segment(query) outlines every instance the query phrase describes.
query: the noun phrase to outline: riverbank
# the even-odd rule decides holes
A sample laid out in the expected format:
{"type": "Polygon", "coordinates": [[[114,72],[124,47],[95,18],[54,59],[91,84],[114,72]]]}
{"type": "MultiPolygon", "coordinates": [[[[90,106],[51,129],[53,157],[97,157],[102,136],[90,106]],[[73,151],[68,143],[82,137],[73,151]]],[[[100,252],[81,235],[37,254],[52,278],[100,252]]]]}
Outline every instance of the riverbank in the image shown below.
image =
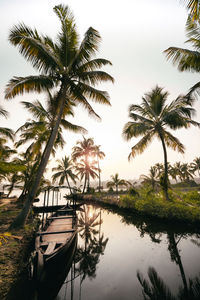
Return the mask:
{"type": "Polygon", "coordinates": [[[141,215],[148,216],[163,222],[176,222],[183,223],[194,227],[199,227],[200,223],[200,196],[198,192],[191,192],[177,195],[175,194],[171,197],[171,201],[162,200],[164,199],[159,195],[153,194],[143,195],[135,194],[134,196],[127,193],[123,195],[100,193],[93,194],[86,194],[80,196],[84,202],[90,202],[92,201],[96,203],[110,205],[116,207],[120,209],[125,209],[130,212],[135,213],[141,215]]]}
{"type": "Polygon", "coordinates": [[[9,231],[9,226],[20,211],[20,208],[17,207],[17,198],[9,198],[5,199],[0,199],[0,300],[9,299],[15,299],[11,297],[12,292],[11,290],[15,286],[16,282],[21,278],[27,273],[27,266],[30,252],[31,252],[34,239],[34,234],[37,224],[37,220],[33,221],[31,217],[23,229],[9,231]]]}

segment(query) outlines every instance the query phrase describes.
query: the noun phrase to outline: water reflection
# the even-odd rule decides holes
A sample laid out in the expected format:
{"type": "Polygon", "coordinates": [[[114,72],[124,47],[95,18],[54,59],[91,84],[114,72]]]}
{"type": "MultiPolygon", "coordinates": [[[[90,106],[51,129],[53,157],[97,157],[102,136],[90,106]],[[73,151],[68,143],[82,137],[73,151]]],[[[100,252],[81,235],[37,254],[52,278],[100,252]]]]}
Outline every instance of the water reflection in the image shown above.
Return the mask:
{"type": "Polygon", "coordinates": [[[148,272],[149,282],[145,279],[140,271],[137,272],[137,277],[143,289],[143,294],[144,300],[199,300],[200,298],[200,274],[197,278],[197,275],[194,279],[189,278],[189,284],[187,285],[187,289],[184,285],[184,288],[180,287],[177,296],[174,296],[173,294],[167,285],[162,278],[158,275],[157,271],[153,267],[149,267],[148,272]]]}
{"type": "MultiPolygon", "coordinates": [[[[62,286],[57,293],[56,300],[109,300],[113,299],[118,300],[140,300],[145,299],[166,300],[170,299],[183,300],[195,300],[200,299],[200,267],[199,263],[200,257],[200,228],[193,229],[187,226],[157,222],[152,219],[129,214],[129,212],[91,206],[84,206],[82,212],[78,212],[78,230],[79,232],[78,243],[70,271],[62,277],[62,286]]],[[[46,286],[50,291],[54,285],[53,281],[46,286]]],[[[19,296],[12,299],[32,299],[30,296],[25,298],[19,296]]],[[[55,272],[54,276],[56,284],[56,278],[60,276],[55,272]]]]}
{"type": "Polygon", "coordinates": [[[65,284],[71,282],[71,289],[67,291],[67,285],[64,285],[56,299],[59,300],[74,299],[73,281],[79,277],[80,282],[79,287],[79,299],[81,299],[81,290],[83,282],[87,278],[92,279],[96,277],[96,272],[97,266],[100,260],[100,256],[103,255],[109,238],[104,238],[104,234],[101,231],[101,225],[103,222],[102,218],[101,209],[97,209],[94,207],[84,205],[82,212],[79,213],[78,220],[78,226],[79,236],[81,239],[77,248],[74,260],[73,266],[71,270],[70,278],[66,278],[65,284]]]}

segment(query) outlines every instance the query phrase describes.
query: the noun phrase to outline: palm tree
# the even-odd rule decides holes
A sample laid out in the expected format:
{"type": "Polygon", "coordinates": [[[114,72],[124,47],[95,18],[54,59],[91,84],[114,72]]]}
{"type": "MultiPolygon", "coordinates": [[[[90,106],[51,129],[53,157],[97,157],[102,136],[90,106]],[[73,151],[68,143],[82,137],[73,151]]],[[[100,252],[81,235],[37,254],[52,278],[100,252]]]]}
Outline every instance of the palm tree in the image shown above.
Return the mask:
{"type": "Polygon", "coordinates": [[[80,176],[81,181],[84,177],[85,179],[83,189],[83,194],[85,191],[86,185],[87,187],[87,192],[89,192],[90,188],[90,178],[91,176],[94,180],[97,176],[98,178],[97,170],[98,172],[98,168],[96,166],[96,161],[89,162],[84,159],[80,159],[82,160],[76,164],[77,175],[80,176]]]}
{"type": "Polygon", "coordinates": [[[145,150],[155,136],[161,141],[164,154],[164,163],[165,171],[164,169],[163,188],[166,200],[169,200],[168,193],[168,172],[167,151],[166,146],[170,147],[174,150],[178,150],[179,152],[184,153],[184,147],[182,143],[165,128],[168,127],[173,130],[184,127],[187,128],[191,125],[200,126],[199,122],[192,121],[191,116],[194,110],[188,104],[186,99],[180,96],[169,104],[166,103],[168,92],[163,92],[162,88],[156,86],[150,93],[146,93],[142,100],[141,105],[131,105],[129,109],[129,117],[133,120],[125,124],[123,131],[123,135],[126,140],[129,140],[134,137],[144,136],[136,145],[132,147],[132,150],[129,156],[129,160],[137,154],[141,154],[145,150]]]}
{"type": "Polygon", "coordinates": [[[100,149],[101,146],[100,145],[96,145],[95,148],[95,154],[97,158],[98,170],[99,174],[98,178],[99,176],[99,184],[98,188],[100,193],[101,189],[101,176],[100,178],[101,171],[100,167],[99,160],[104,158],[105,157],[105,153],[102,151],[100,149]]]}
{"type": "MultiPolygon", "coordinates": [[[[186,30],[188,38],[189,39],[185,42],[192,44],[191,45],[194,50],[187,49],[183,48],[174,47],[170,47],[164,51],[168,60],[172,60],[172,64],[177,65],[179,71],[183,72],[184,71],[199,72],[200,68],[200,23],[196,23],[192,22],[191,18],[188,18],[188,20],[186,24],[186,30]]],[[[199,92],[198,91],[200,87],[200,82],[197,82],[194,86],[190,88],[188,95],[189,96],[195,91],[199,92]]]]}
{"type": "Polygon", "coordinates": [[[116,193],[118,193],[118,187],[121,186],[127,186],[128,184],[128,182],[126,180],[122,179],[119,178],[119,174],[117,172],[115,175],[111,175],[111,179],[113,180],[107,182],[107,187],[110,188],[115,187],[116,189],[116,193]]]}
{"type": "MultiPolygon", "coordinates": [[[[44,107],[40,101],[34,101],[33,103],[25,102],[21,102],[24,106],[33,116],[33,117],[37,118],[37,121],[33,120],[27,122],[17,130],[17,132],[21,131],[20,139],[16,144],[17,147],[30,141],[33,141],[26,150],[33,156],[38,154],[41,150],[42,146],[46,144],[48,140],[54,125],[56,106],[56,97],[52,96],[50,92],[48,92],[47,104],[47,108],[44,107]]],[[[73,116],[73,112],[72,107],[71,108],[67,102],[64,109],[63,117],[61,120],[56,139],[53,146],[52,150],[52,154],[55,155],[55,152],[58,146],[63,147],[65,143],[62,134],[62,128],[69,130],[76,133],[86,133],[87,131],[82,127],[71,123],[64,119],[67,115],[73,116]]]]}
{"type": "Polygon", "coordinates": [[[21,177],[19,173],[18,175],[18,172],[17,172],[9,176],[8,174],[7,179],[10,183],[11,184],[7,184],[3,186],[7,188],[8,188],[8,192],[7,196],[8,198],[15,187],[18,187],[18,185],[21,181],[21,177]]]}
{"type": "Polygon", "coordinates": [[[58,164],[58,166],[54,168],[52,168],[52,171],[58,171],[52,175],[53,183],[58,179],[59,179],[59,185],[63,185],[66,179],[68,187],[70,191],[71,194],[72,192],[72,190],[69,181],[70,178],[74,183],[75,185],[77,176],[73,173],[73,169],[74,167],[70,158],[65,156],[65,157],[60,160],[57,160],[58,164]]]}
{"type": "Polygon", "coordinates": [[[187,163],[183,163],[181,166],[180,173],[181,171],[181,177],[182,181],[190,181],[188,180],[193,179],[193,172],[189,164],[187,163]]]}
{"type": "Polygon", "coordinates": [[[152,166],[151,168],[150,166],[149,174],[148,176],[144,175],[141,175],[142,183],[145,183],[150,185],[151,187],[152,185],[152,190],[155,191],[155,188],[158,187],[159,183],[159,179],[160,175],[158,170],[156,166],[152,166]]]}
{"type": "Polygon", "coordinates": [[[72,157],[73,161],[77,163],[78,176],[79,175],[81,175],[81,181],[85,176],[85,181],[83,189],[83,193],[87,184],[89,190],[89,179],[90,175],[93,178],[97,177],[96,173],[97,169],[95,165],[97,163],[94,161],[90,161],[94,156],[96,152],[96,147],[94,144],[94,139],[92,138],[85,138],[83,135],[83,140],[81,141],[82,140],[77,141],[76,146],[73,147],[72,152],[72,157]],[[79,159],[82,158],[81,162],[78,162],[78,158],[79,159]]]}
{"type": "Polygon", "coordinates": [[[85,34],[84,40],[80,44],[73,15],[68,7],[64,5],[59,5],[54,7],[54,11],[58,17],[61,23],[61,29],[55,42],[49,37],[45,35],[39,35],[36,29],[32,29],[23,24],[20,24],[12,29],[9,36],[9,41],[15,46],[17,46],[20,52],[40,73],[39,75],[12,78],[7,85],[5,98],[9,99],[26,92],[42,92],[56,87],[56,106],[55,117],[51,133],[43,153],[35,181],[31,189],[23,210],[13,225],[14,226],[20,226],[25,223],[28,214],[50,155],[56,138],[66,104],[72,101],[76,105],[81,104],[88,110],[89,114],[99,118],[88,101],[87,98],[99,103],[110,105],[109,97],[107,92],[98,90],[94,86],[102,81],[113,81],[113,79],[109,74],[98,69],[105,65],[112,64],[107,60],[93,57],[96,53],[100,39],[100,35],[97,31],[90,27],[85,34]]]}
{"type": "Polygon", "coordinates": [[[191,168],[195,173],[197,171],[199,178],[200,176],[200,157],[196,157],[191,164],[191,168]]]}

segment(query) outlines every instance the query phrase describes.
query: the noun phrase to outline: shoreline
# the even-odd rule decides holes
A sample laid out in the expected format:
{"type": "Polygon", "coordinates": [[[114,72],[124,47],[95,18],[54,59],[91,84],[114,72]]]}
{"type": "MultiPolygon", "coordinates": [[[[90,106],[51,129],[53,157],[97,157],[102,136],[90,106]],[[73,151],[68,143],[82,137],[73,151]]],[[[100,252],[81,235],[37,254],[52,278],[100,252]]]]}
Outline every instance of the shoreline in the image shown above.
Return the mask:
{"type": "Polygon", "coordinates": [[[124,206],[120,206],[120,197],[116,195],[106,195],[106,197],[102,196],[93,195],[85,194],[86,195],[81,195],[78,199],[78,201],[83,201],[87,204],[95,204],[108,208],[108,207],[115,210],[123,212],[130,214],[134,216],[135,215],[141,218],[147,218],[152,221],[154,221],[167,226],[169,225],[176,226],[180,227],[183,226],[190,231],[191,230],[195,232],[200,233],[200,220],[192,221],[187,220],[183,218],[177,218],[173,217],[169,218],[151,214],[144,211],[140,211],[136,209],[124,206]]]}

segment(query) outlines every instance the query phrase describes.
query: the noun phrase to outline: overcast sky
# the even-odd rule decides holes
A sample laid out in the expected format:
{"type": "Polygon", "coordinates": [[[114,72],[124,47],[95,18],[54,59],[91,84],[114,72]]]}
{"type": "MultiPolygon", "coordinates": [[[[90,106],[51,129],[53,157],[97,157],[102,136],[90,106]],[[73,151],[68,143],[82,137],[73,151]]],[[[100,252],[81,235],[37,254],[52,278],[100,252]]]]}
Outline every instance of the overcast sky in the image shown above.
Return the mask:
{"type": "MultiPolygon", "coordinates": [[[[115,84],[103,84],[98,88],[107,90],[110,96],[112,107],[94,104],[95,111],[102,117],[102,122],[97,122],[93,119],[89,118],[87,112],[80,108],[75,110],[74,123],[84,126],[88,131],[88,137],[93,137],[96,144],[101,145],[101,150],[105,152],[106,156],[101,162],[103,180],[109,179],[110,175],[118,172],[120,177],[126,179],[136,179],[142,174],[147,174],[150,167],[158,162],[163,162],[163,152],[161,143],[155,140],[144,153],[135,157],[132,161],[128,162],[127,158],[132,146],[138,141],[134,139],[128,143],[122,139],[122,130],[124,125],[128,120],[128,108],[130,104],[141,102],[141,97],[157,85],[163,87],[170,93],[169,100],[173,100],[180,94],[186,93],[190,87],[200,80],[200,75],[187,72],[181,73],[171,63],[167,61],[163,51],[170,46],[189,47],[186,42],[185,27],[187,13],[186,9],[181,5],[179,0],[132,0],[116,1],[72,0],[66,1],[42,0],[27,1],[23,0],[0,0],[0,17],[1,21],[0,42],[0,58],[1,62],[0,83],[0,104],[11,113],[7,120],[1,118],[0,126],[9,127],[15,130],[25,122],[29,116],[21,106],[20,101],[30,101],[38,99],[44,102],[44,95],[37,95],[31,94],[17,97],[8,101],[4,99],[4,92],[7,82],[14,76],[22,76],[31,75],[35,72],[29,63],[19,54],[17,49],[8,43],[8,34],[13,25],[23,22],[27,25],[36,28],[39,32],[55,37],[60,29],[59,22],[53,10],[54,6],[61,3],[68,4],[74,14],[81,39],[90,25],[99,31],[102,39],[98,55],[111,61],[113,65],[105,70],[115,78],[115,84]]],[[[199,152],[200,146],[199,129],[179,130],[174,133],[186,147],[185,155],[181,155],[169,149],[168,154],[168,159],[171,164],[177,161],[191,162],[196,156],[200,156],[199,152]]],[[[66,144],[64,150],[58,152],[55,158],[60,158],[71,153],[71,149],[82,136],[66,132],[65,134],[66,144]]],[[[200,102],[196,101],[195,107],[197,111],[196,120],[200,121],[200,102]]]]}

